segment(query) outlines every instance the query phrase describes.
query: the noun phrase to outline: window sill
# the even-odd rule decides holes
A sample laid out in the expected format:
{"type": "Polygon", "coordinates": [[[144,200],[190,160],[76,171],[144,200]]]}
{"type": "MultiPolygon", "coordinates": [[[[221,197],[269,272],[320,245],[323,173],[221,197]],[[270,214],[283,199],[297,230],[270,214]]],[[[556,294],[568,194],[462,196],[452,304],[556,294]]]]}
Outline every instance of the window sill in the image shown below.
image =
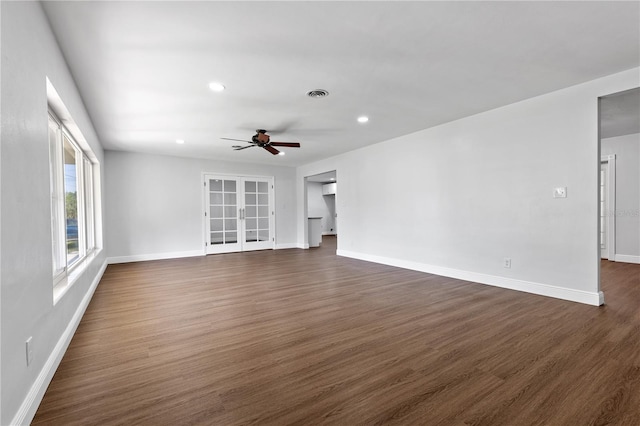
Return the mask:
{"type": "Polygon", "coordinates": [[[58,302],[84,272],[93,260],[103,249],[95,249],[82,260],[73,266],[66,276],[56,283],[53,289],[53,303],[54,307],[58,302]]]}

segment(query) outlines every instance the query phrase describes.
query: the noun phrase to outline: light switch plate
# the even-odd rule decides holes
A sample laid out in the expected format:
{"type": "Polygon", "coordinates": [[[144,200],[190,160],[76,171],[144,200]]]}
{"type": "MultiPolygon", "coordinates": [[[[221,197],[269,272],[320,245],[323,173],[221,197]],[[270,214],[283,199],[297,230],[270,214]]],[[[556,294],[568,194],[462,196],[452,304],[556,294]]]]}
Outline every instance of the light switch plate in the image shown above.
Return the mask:
{"type": "Polygon", "coordinates": [[[553,196],[555,198],[566,198],[567,196],[567,188],[565,187],[556,187],[555,189],[554,187],[553,196]]]}

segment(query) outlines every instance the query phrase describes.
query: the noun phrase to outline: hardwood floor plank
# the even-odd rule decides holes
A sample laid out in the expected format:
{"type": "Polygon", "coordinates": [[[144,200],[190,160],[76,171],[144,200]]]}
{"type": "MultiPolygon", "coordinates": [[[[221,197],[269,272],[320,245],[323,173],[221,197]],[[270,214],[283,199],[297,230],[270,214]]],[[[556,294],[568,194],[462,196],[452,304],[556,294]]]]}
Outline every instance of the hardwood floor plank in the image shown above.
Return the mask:
{"type": "Polygon", "coordinates": [[[211,425],[415,424],[442,425],[640,425],[640,266],[602,261],[602,283],[608,305],[598,308],[335,256],[335,238],[325,238],[319,249],[266,251],[114,265],[109,265],[35,417],[33,425],[137,424],[160,425],[196,424],[211,425]]]}

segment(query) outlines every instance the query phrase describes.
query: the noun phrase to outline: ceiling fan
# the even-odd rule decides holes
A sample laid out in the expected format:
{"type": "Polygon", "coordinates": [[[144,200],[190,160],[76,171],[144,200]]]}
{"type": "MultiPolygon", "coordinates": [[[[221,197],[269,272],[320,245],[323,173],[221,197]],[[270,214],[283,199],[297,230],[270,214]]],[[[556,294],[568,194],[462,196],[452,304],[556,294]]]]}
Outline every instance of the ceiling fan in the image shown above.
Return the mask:
{"type": "Polygon", "coordinates": [[[282,142],[270,141],[270,136],[266,133],[267,131],[263,129],[257,129],[255,135],[250,140],[243,140],[228,138],[220,138],[226,140],[237,141],[249,143],[250,145],[245,146],[235,145],[231,147],[235,150],[241,150],[257,146],[263,148],[274,155],[283,154],[273,146],[299,148],[301,143],[295,142],[282,142]]]}

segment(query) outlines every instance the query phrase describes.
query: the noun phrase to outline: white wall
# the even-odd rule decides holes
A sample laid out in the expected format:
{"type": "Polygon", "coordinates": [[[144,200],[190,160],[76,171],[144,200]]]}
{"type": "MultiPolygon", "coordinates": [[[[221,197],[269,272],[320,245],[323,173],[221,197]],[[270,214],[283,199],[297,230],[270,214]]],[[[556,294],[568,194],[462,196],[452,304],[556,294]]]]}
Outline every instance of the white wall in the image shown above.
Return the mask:
{"type": "Polygon", "coordinates": [[[106,187],[106,223],[110,233],[106,234],[109,261],[141,260],[204,254],[203,201],[203,182],[202,173],[216,173],[275,177],[276,247],[294,247],[296,242],[295,217],[295,168],[288,167],[226,162],[113,151],[106,151],[106,174],[109,178],[106,187]]]}
{"type": "Polygon", "coordinates": [[[337,254],[386,263],[484,283],[593,304],[601,303],[598,279],[599,258],[598,235],[598,97],[636,87],[639,81],[639,69],[634,69],[401,137],[298,168],[298,225],[299,245],[305,244],[303,178],[327,170],[336,170],[341,184],[337,208],[340,214],[340,236],[337,254]],[[552,199],[552,189],[561,186],[568,186],[568,199],[552,199]],[[512,258],[511,270],[502,267],[504,257],[512,258]]]}
{"type": "Polygon", "coordinates": [[[616,245],[615,249],[616,257],[622,256],[621,260],[628,259],[640,263],[640,134],[635,134],[605,139],[601,140],[601,156],[616,154],[616,205],[615,209],[616,235],[616,245]]]}
{"type": "Polygon", "coordinates": [[[335,224],[334,213],[335,215],[335,196],[331,195],[325,196],[322,193],[323,184],[316,182],[308,182],[307,186],[308,202],[308,217],[322,217],[321,226],[323,235],[334,234],[335,224]]]}
{"type": "Polygon", "coordinates": [[[30,421],[62,354],[95,284],[106,265],[104,251],[99,254],[54,307],[53,300],[51,224],[49,180],[48,122],[46,78],[50,79],[99,161],[103,162],[103,152],[88,115],[38,2],[1,2],[1,39],[2,43],[1,84],[2,125],[1,190],[1,308],[1,381],[2,393],[0,425],[30,421]],[[25,340],[33,335],[34,359],[30,366],[26,365],[25,340]]]}

